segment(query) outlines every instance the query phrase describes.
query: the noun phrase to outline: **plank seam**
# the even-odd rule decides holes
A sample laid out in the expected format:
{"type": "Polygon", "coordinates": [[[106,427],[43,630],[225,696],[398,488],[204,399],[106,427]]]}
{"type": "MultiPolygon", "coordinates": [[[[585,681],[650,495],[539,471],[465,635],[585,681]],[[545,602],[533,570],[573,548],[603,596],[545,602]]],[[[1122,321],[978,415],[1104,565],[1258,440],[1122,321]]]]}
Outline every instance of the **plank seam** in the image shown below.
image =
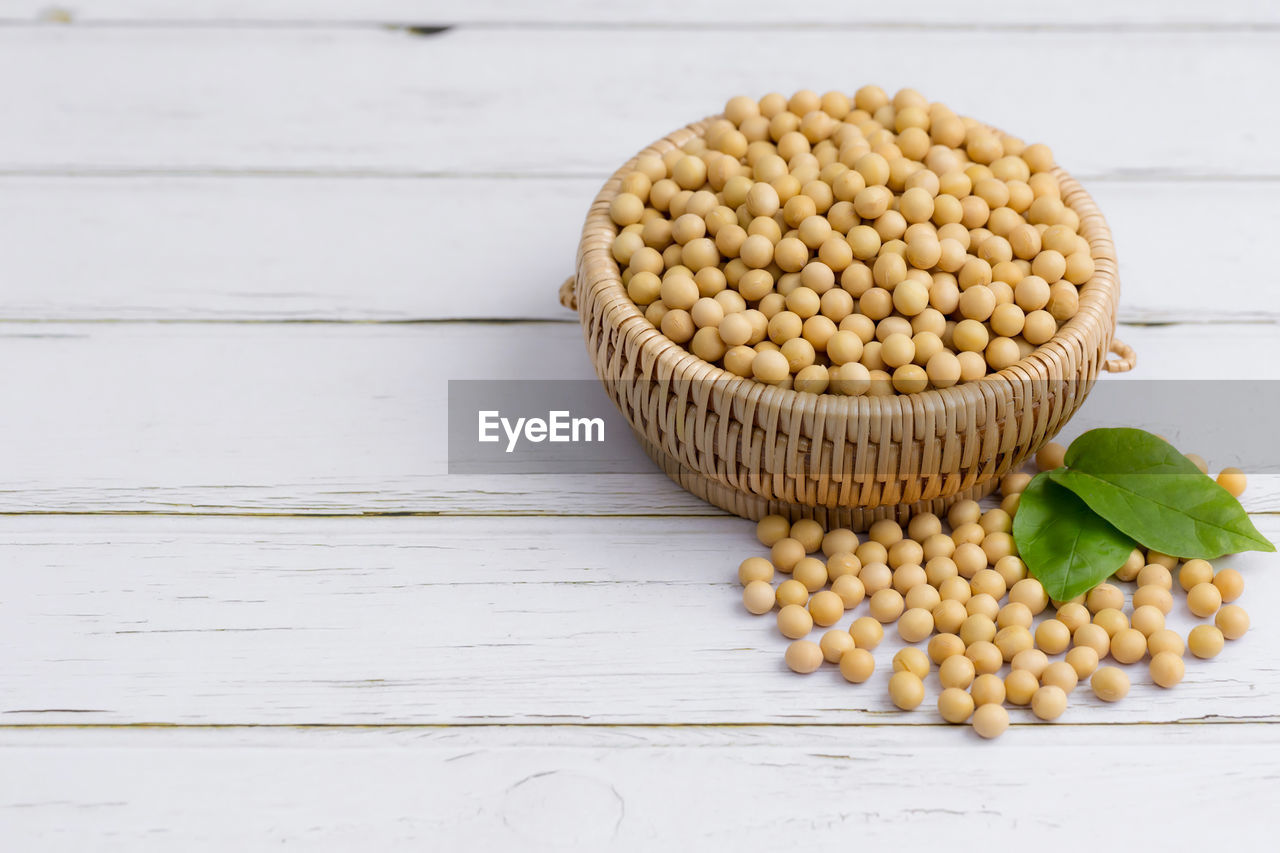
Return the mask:
{"type": "MultiPolygon", "coordinates": [[[[147,722],[127,723],[0,723],[0,731],[59,730],[170,730],[193,731],[235,730],[303,730],[394,731],[472,729],[572,729],[595,730],[626,729],[705,729],[882,728],[886,729],[959,728],[954,724],[938,721],[918,722],[767,722],[656,722],[622,723],[562,722],[386,723],[367,724],[347,723],[205,723],[196,724],[147,722]]],[[[1280,719],[1260,717],[1228,717],[1206,716],[1164,721],[1083,721],[1069,722],[1011,721],[1011,727],[1028,728],[1051,726],[1055,728],[1144,727],[1277,725],[1280,719]]],[[[887,717],[897,712],[884,712],[887,717]]]]}
{"type": "MultiPolygon", "coordinates": [[[[119,178],[221,179],[226,178],[384,180],[519,180],[542,181],[569,180],[595,180],[602,183],[609,177],[605,172],[567,170],[528,171],[376,168],[354,168],[337,165],[294,168],[214,165],[145,167],[102,164],[0,164],[0,179],[23,178],[119,178]]],[[[1080,181],[1094,183],[1171,183],[1175,184],[1226,183],[1280,183],[1280,173],[1223,173],[1155,168],[1151,169],[1121,169],[1090,173],[1073,173],[1080,181]]]]}
{"type": "Polygon", "coordinates": [[[1140,21],[1086,22],[977,21],[921,22],[917,20],[857,21],[799,21],[793,20],[724,22],[695,20],[675,22],[648,20],[608,21],[540,20],[456,20],[447,22],[323,19],[310,20],[229,18],[198,20],[155,18],[77,19],[70,10],[57,9],[39,18],[2,17],[0,27],[7,29],[73,28],[95,30],[142,30],[147,31],[200,30],[376,30],[419,38],[434,38],[456,30],[503,31],[626,31],[787,32],[827,31],[953,33],[1068,33],[1118,35],[1177,34],[1227,34],[1268,35],[1280,31],[1280,22],[1259,19],[1240,21],[1196,20],[1169,22],[1140,21]]]}
{"type": "MultiPolygon", "coordinates": [[[[566,312],[564,317],[415,317],[393,318],[361,317],[228,317],[224,316],[196,317],[87,317],[71,315],[63,317],[53,315],[38,317],[0,316],[0,325],[138,325],[143,326],[166,325],[217,326],[420,326],[453,325],[576,325],[580,320],[566,312]]],[[[1173,311],[1166,315],[1138,307],[1133,316],[1121,311],[1119,322],[1121,326],[1140,327],[1243,325],[1254,326],[1280,324],[1280,313],[1258,312],[1249,314],[1221,313],[1203,313],[1185,316],[1173,311]]]]}

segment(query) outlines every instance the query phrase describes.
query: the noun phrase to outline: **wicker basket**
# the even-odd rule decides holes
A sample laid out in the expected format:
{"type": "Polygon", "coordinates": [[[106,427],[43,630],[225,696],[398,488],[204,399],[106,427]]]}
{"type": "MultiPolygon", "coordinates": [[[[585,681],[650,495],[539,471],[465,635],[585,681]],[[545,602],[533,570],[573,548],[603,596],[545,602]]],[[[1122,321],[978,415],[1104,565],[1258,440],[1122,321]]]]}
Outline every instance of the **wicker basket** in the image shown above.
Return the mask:
{"type": "MultiPolygon", "coordinates": [[[[954,501],[988,495],[1003,474],[1014,469],[1057,433],[1083,402],[1099,371],[1124,372],[1135,366],[1134,351],[1113,338],[1119,290],[1114,248],[1105,220],[1088,194],[1064,171],[1057,169],[1065,203],[1077,212],[1095,261],[1096,275],[1081,288],[1079,311],[1051,340],[1014,365],[975,382],[908,395],[849,397],[784,390],[736,376],[699,358],[662,335],[627,296],[610,245],[617,232],[608,211],[623,176],[634,167],[634,158],[607,181],[589,210],[578,252],[576,274],[561,288],[561,302],[579,312],[595,370],[648,453],[669,476],[692,493],[732,513],[755,520],[769,513],[814,518],[827,525],[864,529],[880,517],[906,518],[913,512],[941,512],[954,501]]],[[[661,155],[702,132],[717,115],[674,132],[640,153],[661,155]]]]}

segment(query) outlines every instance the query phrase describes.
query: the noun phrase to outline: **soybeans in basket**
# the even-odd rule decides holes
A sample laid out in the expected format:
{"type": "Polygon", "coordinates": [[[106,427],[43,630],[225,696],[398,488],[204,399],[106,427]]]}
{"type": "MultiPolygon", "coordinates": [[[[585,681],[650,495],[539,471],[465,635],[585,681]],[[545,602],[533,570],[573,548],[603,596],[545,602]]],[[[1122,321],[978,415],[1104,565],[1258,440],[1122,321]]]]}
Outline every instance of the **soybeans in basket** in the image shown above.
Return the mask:
{"type": "Polygon", "coordinates": [[[877,86],[864,86],[851,98],[837,92],[731,98],[705,132],[661,156],[641,155],[609,206],[618,231],[611,248],[628,295],[667,338],[735,375],[798,391],[847,395],[910,393],[971,381],[1011,366],[1048,341],[1079,309],[1079,287],[1091,279],[1096,265],[1076,212],[1064,204],[1050,149],[989,128],[907,88],[890,97],[877,86]]]}

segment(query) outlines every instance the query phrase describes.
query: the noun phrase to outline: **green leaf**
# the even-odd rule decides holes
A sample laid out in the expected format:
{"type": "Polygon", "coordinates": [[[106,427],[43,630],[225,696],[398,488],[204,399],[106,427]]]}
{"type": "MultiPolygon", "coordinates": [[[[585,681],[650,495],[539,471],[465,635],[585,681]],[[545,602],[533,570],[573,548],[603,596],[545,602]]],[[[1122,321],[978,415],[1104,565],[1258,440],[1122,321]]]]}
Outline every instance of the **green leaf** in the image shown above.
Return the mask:
{"type": "Polygon", "coordinates": [[[1020,555],[1032,576],[1039,580],[1051,598],[1057,601],[1065,601],[1085,592],[1103,581],[1123,565],[1133,550],[1135,543],[1095,513],[1072,492],[1055,484],[1047,471],[1034,477],[1022,494],[1013,521],[1013,535],[1020,555]]]}
{"type": "Polygon", "coordinates": [[[1230,553],[1252,550],[1275,551],[1274,545],[1257,531],[1238,501],[1170,444],[1143,430],[1128,428],[1112,428],[1087,431],[1072,443],[1066,455],[1066,468],[1049,472],[1054,482],[1071,490],[1101,517],[1144,546],[1176,557],[1212,559],[1230,553]]]}

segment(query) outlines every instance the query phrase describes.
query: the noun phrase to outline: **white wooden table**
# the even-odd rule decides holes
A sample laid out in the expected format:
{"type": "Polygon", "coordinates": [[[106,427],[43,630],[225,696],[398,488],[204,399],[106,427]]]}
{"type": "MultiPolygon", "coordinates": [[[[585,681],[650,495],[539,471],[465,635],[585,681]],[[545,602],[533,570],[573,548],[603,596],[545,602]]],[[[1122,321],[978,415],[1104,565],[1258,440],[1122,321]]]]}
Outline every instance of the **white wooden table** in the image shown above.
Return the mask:
{"type": "MultiPolygon", "coordinates": [[[[1035,725],[1023,711],[997,743],[942,724],[929,702],[912,716],[891,712],[881,678],[854,688],[828,669],[805,679],[784,672],[777,634],[741,610],[733,568],[751,549],[751,525],[699,503],[658,474],[577,477],[450,477],[443,447],[446,379],[591,376],[577,324],[555,301],[586,207],[604,175],[639,146],[741,92],[906,84],[1030,138],[1048,140],[1109,214],[1123,263],[1123,328],[1145,378],[1280,375],[1275,258],[1280,7],[1262,2],[913,3],[620,3],[373,0],[174,0],[0,0],[0,609],[0,845],[9,850],[390,849],[472,850],[839,849],[948,839],[1167,842],[1259,849],[1280,789],[1280,564],[1273,554],[1240,557],[1255,630],[1213,662],[1191,661],[1180,689],[1159,692],[1139,670],[1130,700],[1106,707],[1078,689],[1062,723],[1035,725]],[[956,59],[997,53],[995,65],[956,59]]],[[[1245,499],[1264,533],[1280,536],[1280,491],[1257,479],[1245,499]]]]}

